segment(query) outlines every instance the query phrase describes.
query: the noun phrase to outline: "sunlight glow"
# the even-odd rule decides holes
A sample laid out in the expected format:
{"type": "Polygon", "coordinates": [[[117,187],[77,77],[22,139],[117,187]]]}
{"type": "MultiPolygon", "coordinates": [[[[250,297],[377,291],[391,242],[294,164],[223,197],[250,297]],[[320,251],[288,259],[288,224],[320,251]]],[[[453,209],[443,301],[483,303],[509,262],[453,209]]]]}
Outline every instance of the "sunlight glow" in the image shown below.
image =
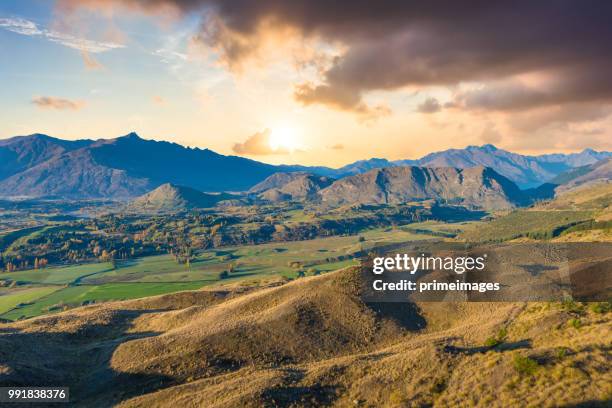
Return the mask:
{"type": "Polygon", "coordinates": [[[279,123],[271,128],[270,137],[270,147],[274,150],[286,150],[292,152],[296,150],[300,147],[298,129],[294,126],[284,123],[279,123]]]}

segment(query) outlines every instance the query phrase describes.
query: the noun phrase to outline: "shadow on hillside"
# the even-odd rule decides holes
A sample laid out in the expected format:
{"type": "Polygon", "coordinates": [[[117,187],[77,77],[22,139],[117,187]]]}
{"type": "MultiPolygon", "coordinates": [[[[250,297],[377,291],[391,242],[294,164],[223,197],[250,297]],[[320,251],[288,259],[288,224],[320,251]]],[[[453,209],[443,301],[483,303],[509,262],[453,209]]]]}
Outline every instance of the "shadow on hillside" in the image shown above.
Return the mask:
{"type": "Polygon", "coordinates": [[[532,202],[542,200],[547,200],[553,198],[555,195],[555,189],[560,185],[551,183],[544,183],[538,187],[529,189],[523,190],[523,194],[527,197],[526,198],[532,202]]]}
{"type": "Polygon", "coordinates": [[[609,408],[612,404],[611,400],[589,400],[591,401],[586,401],[574,404],[565,405],[560,408],[609,408]]]}
{"type": "Polygon", "coordinates": [[[378,317],[391,319],[404,328],[410,331],[416,331],[424,329],[427,325],[427,322],[424,317],[420,314],[420,310],[416,304],[407,302],[366,302],[366,304],[378,317]]]}
{"type": "Polygon", "coordinates": [[[532,276],[538,276],[545,272],[550,271],[557,270],[560,268],[557,266],[546,265],[538,264],[535,264],[531,265],[516,265],[519,267],[523,269],[527,272],[532,276]]]}
{"type": "Polygon", "coordinates": [[[495,346],[462,347],[455,346],[451,345],[447,345],[444,347],[444,351],[453,354],[462,354],[469,355],[481,353],[485,353],[492,350],[500,352],[521,349],[528,349],[532,347],[530,339],[527,339],[514,342],[505,342],[495,346]]]}
{"type": "Polygon", "coordinates": [[[279,387],[266,390],[261,396],[265,403],[264,406],[283,407],[295,406],[306,407],[313,407],[328,406],[335,400],[336,388],[329,386],[322,386],[317,384],[309,387],[301,386],[293,386],[279,387]]]}
{"type": "Polygon", "coordinates": [[[156,390],[173,383],[172,377],[155,374],[117,372],[111,368],[111,359],[116,349],[124,342],[159,335],[155,332],[129,333],[132,322],[141,315],[160,312],[165,310],[118,310],[107,324],[93,324],[80,327],[75,332],[61,331],[29,332],[4,330],[0,331],[0,359],[9,369],[0,375],[0,387],[13,386],[60,386],[69,387],[71,406],[112,406],[124,400],[156,390]]]}
{"type": "Polygon", "coordinates": [[[432,215],[437,218],[444,220],[451,223],[454,222],[458,222],[479,220],[489,214],[487,212],[478,210],[471,210],[464,207],[454,206],[444,206],[440,205],[432,207],[432,215]]]}
{"type": "Polygon", "coordinates": [[[262,394],[263,406],[278,407],[300,406],[301,407],[313,407],[328,406],[333,403],[336,398],[337,387],[315,384],[311,386],[306,386],[290,385],[299,383],[305,376],[304,370],[294,369],[286,369],[286,371],[283,385],[266,389],[262,394]]]}
{"type": "MultiPolygon", "coordinates": [[[[0,335],[8,333],[13,333],[17,331],[16,329],[12,328],[4,327],[0,327],[0,335]]],[[[0,325],[2,323],[12,323],[12,321],[8,320],[4,321],[0,321],[0,325]]]]}

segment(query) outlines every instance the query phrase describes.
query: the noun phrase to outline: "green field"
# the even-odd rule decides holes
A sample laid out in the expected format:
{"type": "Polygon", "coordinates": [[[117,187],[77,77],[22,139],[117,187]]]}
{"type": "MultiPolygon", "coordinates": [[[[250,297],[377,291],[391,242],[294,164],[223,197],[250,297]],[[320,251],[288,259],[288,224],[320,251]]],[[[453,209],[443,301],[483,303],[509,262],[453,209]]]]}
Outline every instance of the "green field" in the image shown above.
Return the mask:
{"type": "Polygon", "coordinates": [[[21,304],[26,304],[31,303],[58,290],[60,287],[32,287],[30,288],[18,289],[10,291],[4,291],[0,295],[0,314],[5,313],[21,304]]]}
{"type": "Polygon", "coordinates": [[[110,263],[96,263],[5,273],[0,276],[19,283],[18,289],[6,289],[0,297],[0,318],[11,319],[27,318],[92,302],[131,299],[185,290],[197,289],[220,282],[220,273],[233,269],[226,281],[282,276],[296,279],[300,270],[306,274],[323,273],[358,264],[356,254],[374,246],[387,243],[403,242],[434,238],[425,234],[405,231],[401,229],[378,229],[364,232],[358,236],[337,236],[303,241],[279,242],[255,245],[217,248],[196,253],[189,265],[178,264],[171,255],[161,255],[116,262],[115,267],[110,263]]]}
{"type": "Polygon", "coordinates": [[[437,221],[425,221],[423,222],[410,224],[406,226],[401,227],[402,230],[415,233],[451,238],[468,230],[478,224],[482,224],[481,222],[469,221],[454,223],[449,223],[437,221]]]}
{"type": "Polygon", "coordinates": [[[90,275],[111,271],[112,267],[110,263],[96,263],[94,264],[87,264],[64,267],[52,267],[36,270],[30,270],[8,273],[2,276],[18,282],[46,284],[66,284],[75,282],[77,280],[90,275]]]}
{"type": "Polygon", "coordinates": [[[87,285],[67,287],[56,291],[47,296],[41,298],[37,301],[24,306],[15,308],[1,316],[3,318],[13,320],[32,317],[51,312],[63,311],[63,307],[73,307],[93,302],[132,299],[169,293],[180,291],[197,289],[201,288],[204,284],[200,282],[185,282],[183,283],[167,283],[161,284],[139,283],[135,284],[123,283],[108,284],[96,286],[87,285]]]}

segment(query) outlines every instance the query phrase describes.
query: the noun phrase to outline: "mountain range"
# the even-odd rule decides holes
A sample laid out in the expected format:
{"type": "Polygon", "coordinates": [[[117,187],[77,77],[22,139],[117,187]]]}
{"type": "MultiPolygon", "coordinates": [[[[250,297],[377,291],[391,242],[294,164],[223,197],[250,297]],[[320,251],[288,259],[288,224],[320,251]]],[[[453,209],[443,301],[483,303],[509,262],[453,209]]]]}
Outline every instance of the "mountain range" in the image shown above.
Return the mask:
{"type": "Polygon", "coordinates": [[[100,197],[122,199],[134,197],[145,193],[165,183],[171,183],[187,186],[202,191],[235,191],[245,190],[270,175],[278,171],[278,167],[241,157],[220,155],[208,149],[188,148],[174,143],[144,140],[134,133],[114,139],[67,141],[38,134],[7,139],[0,142],[0,197],[37,197],[96,198],[100,197]]]}
{"type": "Polygon", "coordinates": [[[286,191],[269,192],[270,197],[310,195],[309,190],[317,190],[330,184],[332,180],[362,174],[374,169],[404,166],[466,168],[482,166],[491,168],[523,189],[535,187],[555,179],[564,173],[590,165],[612,156],[612,152],[599,152],[589,149],[574,154],[551,154],[539,156],[526,156],[499,149],[491,145],[475,146],[432,153],[417,160],[390,161],[385,159],[361,160],[337,169],[291,165],[276,166],[241,157],[221,155],[208,149],[190,148],[164,141],[144,140],[134,133],[113,139],[67,141],[40,134],[15,137],[0,141],[0,197],[58,197],[76,199],[102,198],[129,199],[142,195],[166,183],[183,186],[206,192],[246,191],[276,173],[305,172],[317,177],[302,177],[286,191]]]}
{"type": "Polygon", "coordinates": [[[199,192],[190,188],[165,184],[133,201],[128,205],[128,209],[137,212],[175,212],[193,208],[205,208],[212,207],[225,200],[237,199],[244,203],[290,202],[307,202],[330,208],[355,204],[398,204],[415,201],[432,200],[442,203],[458,205],[473,209],[497,210],[515,208],[529,203],[532,199],[527,193],[521,190],[511,181],[489,168],[481,166],[464,169],[447,167],[441,168],[432,168],[411,166],[376,169],[337,180],[305,172],[275,173],[251,188],[246,196],[235,196],[224,193],[218,194],[208,194],[199,192]]]}
{"type": "Polygon", "coordinates": [[[600,152],[590,149],[586,149],[579,153],[563,154],[550,154],[538,156],[526,156],[500,149],[490,144],[480,146],[469,146],[463,149],[452,149],[431,153],[417,160],[406,160],[390,161],[378,158],[358,161],[326,174],[338,178],[350,175],[359,174],[375,168],[381,168],[403,166],[440,167],[468,168],[479,166],[489,167],[516,183],[519,187],[524,189],[536,187],[573,168],[592,164],[606,158],[612,157],[612,152],[600,152]]]}
{"type": "Polygon", "coordinates": [[[365,173],[340,179],[327,188],[320,191],[321,201],[332,206],[357,203],[397,204],[418,200],[432,199],[443,202],[490,210],[507,209],[526,204],[529,200],[515,184],[490,168],[480,166],[463,169],[448,167],[433,168],[412,166],[404,166],[369,170],[365,173]]]}

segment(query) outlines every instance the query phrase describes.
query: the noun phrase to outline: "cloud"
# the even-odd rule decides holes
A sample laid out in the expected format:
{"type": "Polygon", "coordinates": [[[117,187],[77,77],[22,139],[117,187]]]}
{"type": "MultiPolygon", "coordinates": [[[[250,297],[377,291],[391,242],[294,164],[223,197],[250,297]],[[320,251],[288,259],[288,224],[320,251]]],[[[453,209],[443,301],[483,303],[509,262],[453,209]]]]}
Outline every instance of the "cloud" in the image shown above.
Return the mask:
{"type": "Polygon", "coordinates": [[[335,144],[328,147],[332,150],[342,150],[346,147],[342,144],[335,144]]]}
{"type": "Polygon", "coordinates": [[[335,109],[357,113],[361,122],[368,123],[375,121],[380,118],[391,114],[391,109],[385,105],[369,106],[362,101],[360,95],[356,94],[350,89],[333,88],[324,85],[320,86],[316,86],[312,84],[303,84],[295,87],[294,94],[294,99],[306,106],[319,103],[325,104],[335,109]]]}
{"type": "Polygon", "coordinates": [[[104,66],[97,61],[97,60],[92,57],[90,53],[84,50],[81,50],[81,55],[86,68],[92,70],[96,70],[104,68],[104,66]]]}
{"type": "Polygon", "coordinates": [[[271,132],[268,128],[263,131],[255,133],[242,143],[235,143],[232,149],[234,153],[244,155],[265,155],[286,154],[290,153],[289,150],[280,147],[273,149],[271,145],[271,132]]]}
{"type": "Polygon", "coordinates": [[[612,102],[612,47],[609,40],[612,36],[612,2],[601,1],[589,2],[546,0],[535,2],[506,2],[441,0],[430,2],[398,2],[394,0],[380,0],[374,8],[369,1],[354,1],[347,7],[345,3],[316,0],[275,1],[219,0],[60,0],[59,4],[72,8],[118,8],[159,15],[169,9],[178,14],[202,13],[202,26],[197,40],[217,52],[227,66],[237,67],[261,53],[270,36],[282,37],[287,33],[306,39],[317,39],[327,44],[342,44],[345,51],[326,66],[315,83],[305,82],[296,87],[295,99],[306,105],[320,104],[366,116],[376,111],[364,102],[369,92],[440,86],[453,88],[463,83],[482,83],[486,89],[463,96],[458,102],[461,109],[488,109],[517,111],[561,104],[612,102]],[[536,72],[550,80],[538,84],[516,79],[536,72]]]}
{"type": "Polygon", "coordinates": [[[39,108],[43,109],[66,110],[78,110],[85,106],[85,101],[75,101],[67,99],[47,96],[37,96],[32,99],[32,103],[39,108]]]}
{"type": "Polygon", "coordinates": [[[588,123],[595,123],[612,115],[612,107],[608,105],[598,105],[587,103],[579,103],[545,107],[529,111],[516,113],[508,118],[509,125],[514,129],[522,132],[529,133],[552,128],[559,130],[574,131],[577,125],[583,126],[588,123]]]}
{"type": "Polygon", "coordinates": [[[441,110],[441,106],[437,99],[432,97],[429,97],[423,102],[417,106],[417,112],[427,114],[439,112],[441,110]]]}
{"type": "Polygon", "coordinates": [[[22,18],[0,18],[0,27],[8,31],[27,36],[31,36],[40,37],[52,42],[60,44],[64,46],[78,50],[87,55],[90,53],[100,53],[119,48],[124,48],[124,45],[112,42],[96,41],[77,37],[73,35],[39,27],[36,23],[22,18]]]}
{"type": "Polygon", "coordinates": [[[0,18],[0,27],[4,28],[4,29],[18,34],[30,36],[43,35],[43,31],[40,30],[35,23],[27,20],[18,18],[16,19],[4,18],[0,18]]]}

